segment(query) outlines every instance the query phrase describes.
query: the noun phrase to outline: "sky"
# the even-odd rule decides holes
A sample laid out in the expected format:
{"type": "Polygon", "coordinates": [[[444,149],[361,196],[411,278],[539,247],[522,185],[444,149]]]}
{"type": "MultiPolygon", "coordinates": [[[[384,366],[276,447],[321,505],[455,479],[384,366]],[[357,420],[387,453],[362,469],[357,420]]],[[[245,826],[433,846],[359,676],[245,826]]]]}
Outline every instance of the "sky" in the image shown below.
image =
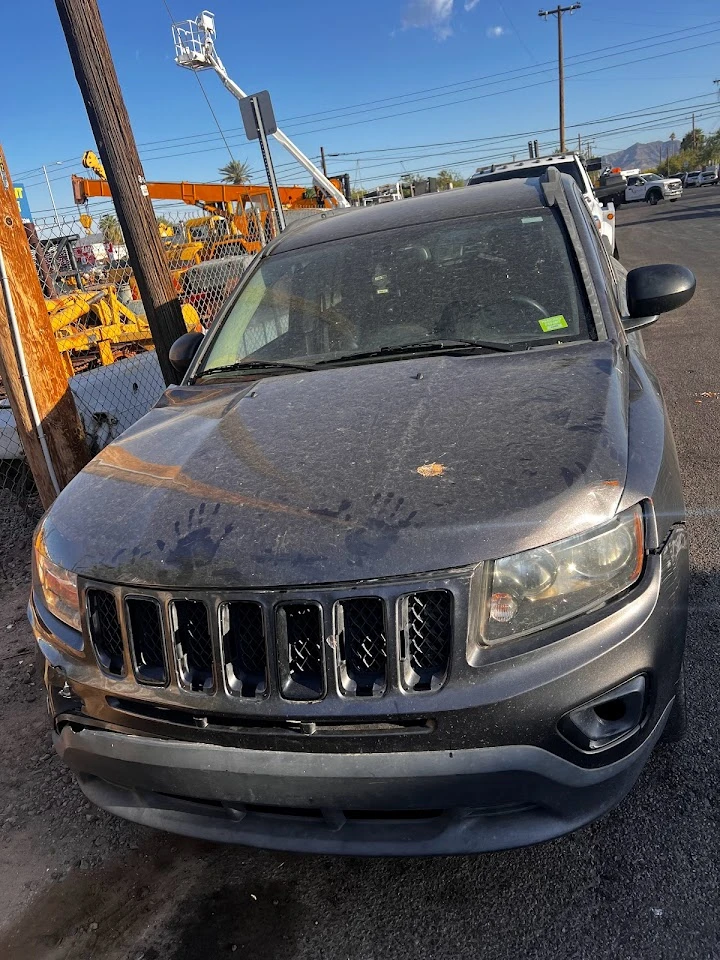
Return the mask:
{"type": "MultiPolygon", "coordinates": [[[[369,187],[396,180],[405,172],[429,175],[446,166],[467,176],[481,163],[527,156],[527,139],[537,139],[543,152],[557,145],[557,30],[555,17],[539,18],[537,0],[372,0],[346,5],[334,0],[267,0],[254,4],[232,0],[210,0],[217,27],[216,48],[233,80],[249,94],[268,88],[280,126],[314,161],[325,146],[330,173],[348,172],[354,185],[369,187]]],[[[693,109],[699,126],[707,131],[719,127],[720,9],[712,0],[653,0],[653,4],[631,5],[621,0],[584,0],[581,10],[564,17],[567,139],[570,144],[591,141],[593,154],[608,153],[640,141],[680,137],[690,128],[693,109]]],[[[147,180],[218,181],[218,169],[232,157],[250,163],[260,184],[265,178],[256,145],[244,139],[237,103],[212,71],[195,74],[174,64],[171,19],[195,18],[200,11],[184,0],[98,0],[147,180]]],[[[53,1],[33,0],[22,43],[6,44],[0,63],[0,140],[14,181],[23,182],[35,217],[48,216],[51,204],[41,165],[46,165],[57,207],[71,209],[70,173],[83,173],[79,158],[95,146],[53,1]]],[[[272,146],[280,183],[308,183],[308,178],[279,145],[272,146]]]]}

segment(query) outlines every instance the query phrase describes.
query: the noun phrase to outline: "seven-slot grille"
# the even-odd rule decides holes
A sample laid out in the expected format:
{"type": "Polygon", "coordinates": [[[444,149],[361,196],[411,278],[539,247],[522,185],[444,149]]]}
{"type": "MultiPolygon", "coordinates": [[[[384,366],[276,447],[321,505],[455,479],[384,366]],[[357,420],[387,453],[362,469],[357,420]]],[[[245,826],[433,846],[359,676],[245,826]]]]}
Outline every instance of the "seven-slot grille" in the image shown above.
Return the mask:
{"type": "Polygon", "coordinates": [[[196,599],[163,595],[141,595],[91,585],[86,591],[88,632],[100,667],[111,676],[124,677],[125,663],[130,662],[136,682],[145,685],[178,685],[181,689],[209,694],[220,688],[244,698],[264,697],[275,689],[285,700],[310,701],[322,699],[331,689],[346,697],[380,697],[396,683],[410,693],[439,689],[447,676],[453,645],[453,594],[447,588],[392,595],[343,597],[337,593],[319,591],[310,599],[285,599],[276,603],[266,593],[262,599],[196,599]]]}
{"type": "Polygon", "coordinates": [[[105,591],[92,589],[87,592],[88,625],[97,659],[103,669],[112,674],[121,677],[124,673],[123,642],[122,633],[114,595],[105,591]]]}

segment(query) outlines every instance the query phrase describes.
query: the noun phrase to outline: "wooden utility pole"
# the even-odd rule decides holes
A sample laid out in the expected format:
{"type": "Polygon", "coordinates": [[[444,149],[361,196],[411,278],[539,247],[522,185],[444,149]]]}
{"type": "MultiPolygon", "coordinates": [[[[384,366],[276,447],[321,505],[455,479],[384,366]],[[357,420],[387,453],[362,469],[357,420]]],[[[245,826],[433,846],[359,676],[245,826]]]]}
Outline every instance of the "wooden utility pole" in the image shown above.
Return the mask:
{"type": "Polygon", "coordinates": [[[696,133],[695,118],[695,114],[693,111],[692,116],[692,136],[693,150],[697,149],[696,148],[696,133]]]}
{"type": "Polygon", "coordinates": [[[63,360],[56,344],[43,294],[3,153],[0,147],[0,360],[0,375],[13,412],[17,431],[44,506],[49,507],[56,495],[88,461],[88,451],[63,360]]]}
{"type": "Polygon", "coordinates": [[[565,136],[565,108],[564,85],[564,56],[562,16],[566,13],[571,13],[581,8],[580,2],[565,7],[559,6],[552,10],[541,10],[537,15],[545,19],[549,16],[557,16],[558,38],[558,67],[559,89],[559,153],[564,153],[566,149],[565,136]]]}
{"type": "Polygon", "coordinates": [[[321,146],[320,150],[321,158],[321,164],[323,173],[327,178],[327,170],[325,152],[324,147],[321,146]]]}
{"type": "Polygon", "coordinates": [[[172,282],[138,153],[96,0],[56,0],[56,4],[77,79],[106,174],[153,339],[160,366],[166,383],[176,382],[177,376],[169,361],[169,351],[173,342],[186,331],[179,301],[172,282]]]}

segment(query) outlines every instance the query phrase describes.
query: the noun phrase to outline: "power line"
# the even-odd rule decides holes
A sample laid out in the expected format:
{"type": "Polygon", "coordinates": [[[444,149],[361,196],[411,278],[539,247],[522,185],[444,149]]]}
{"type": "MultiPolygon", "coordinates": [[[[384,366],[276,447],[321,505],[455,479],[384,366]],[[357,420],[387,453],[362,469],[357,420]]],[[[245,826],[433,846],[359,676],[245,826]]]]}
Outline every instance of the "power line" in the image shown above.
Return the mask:
{"type": "MultiPolygon", "coordinates": [[[[393,100],[404,100],[409,103],[425,99],[420,95],[440,90],[463,87],[467,90],[476,88],[468,84],[487,85],[483,81],[494,80],[500,76],[508,79],[500,82],[510,82],[521,77],[511,75],[534,75],[538,72],[535,68],[523,67],[487,75],[480,77],[418,91],[345,106],[319,113],[315,110],[311,113],[284,118],[281,123],[290,123],[311,117],[313,122],[331,118],[332,114],[342,114],[350,110],[357,112],[359,107],[381,104],[375,110],[388,108],[393,100]]],[[[623,47],[640,45],[640,49],[645,50],[657,46],[681,42],[697,35],[704,35],[709,31],[705,28],[720,24],[720,20],[714,20],[707,23],[658,34],[639,40],[634,40],[614,45],[614,52],[609,53],[605,47],[568,57],[567,62],[572,65],[576,59],[585,63],[600,60],[604,62],[611,56],[621,56],[623,47]],[[664,41],[657,44],[647,42],[655,39],[698,30],[699,33],[664,41]],[[596,54],[596,57],[588,58],[589,54],[596,54]]],[[[173,144],[179,145],[198,139],[203,140],[212,135],[206,132],[161,140],[140,142],[139,147],[152,147],[173,144]]],[[[241,132],[243,128],[235,127],[228,130],[228,134],[241,132]]],[[[636,61],[628,61],[628,64],[616,64],[615,67],[631,64],[636,61]]],[[[553,61],[545,61],[542,65],[552,65],[553,61]]],[[[628,54],[634,51],[623,51],[628,54]]],[[[441,96],[448,94],[437,94],[441,96]]]]}
{"type": "MultiPolygon", "coordinates": [[[[719,41],[713,41],[708,43],[672,51],[666,54],[655,55],[637,59],[621,64],[612,64],[581,73],[569,75],[568,79],[609,70],[615,70],[619,66],[633,65],[680,53],[695,52],[700,49],[718,45],[719,41]]],[[[527,90],[527,85],[522,85],[503,90],[433,105],[403,111],[402,116],[458,105],[505,94],[527,90]]],[[[313,135],[323,132],[396,118],[398,114],[394,113],[377,117],[369,118],[298,132],[293,129],[292,133],[296,136],[313,135]]],[[[534,86],[536,87],[556,82],[552,79],[547,81],[538,81],[534,86]]]]}
{"type": "MultiPolygon", "coordinates": [[[[610,56],[618,56],[623,52],[623,48],[640,45],[643,50],[651,47],[681,42],[692,38],[694,31],[699,31],[703,34],[709,32],[717,32],[713,30],[708,31],[707,28],[720,24],[720,20],[714,20],[649,36],[640,40],[632,40],[619,44],[614,44],[614,52],[609,54],[606,48],[599,48],[595,50],[586,51],[567,58],[567,62],[571,63],[577,60],[581,60],[585,63],[600,59],[604,61],[610,56]],[[647,42],[667,37],[675,37],[675,39],[666,39],[663,43],[653,44],[647,42]],[[598,57],[588,59],[588,54],[599,53],[598,57]],[[690,34],[691,36],[678,37],[679,34],[690,34]]],[[[394,100],[405,100],[409,102],[416,102],[407,98],[443,90],[449,91],[461,87],[468,89],[474,89],[468,84],[473,84],[479,81],[491,80],[504,76],[508,78],[507,82],[519,78],[510,76],[516,74],[534,74],[538,72],[533,68],[515,68],[514,70],[504,71],[462,81],[398,95],[341,107],[320,114],[316,112],[285,118],[284,122],[291,122],[295,120],[301,120],[307,117],[312,117],[316,121],[325,117],[329,119],[332,113],[341,113],[345,111],[375,104],[381,104],[387,107],[394,100]]],[[[178,147],[182,144],[198,139],[203,140],[212,135],[208,133],[198,133],[181,137],[142,142],[137,145],[141,148],[146,147],[152,148],[175,143],[178,147]]],[[[15,179],[25,179],[29,177],[41,175],[41,166],[14,173],[15,179]]],[[[148,156],[148,160],[155,159],[163,159],[174,156],[181,156],[185,154],[178,153],[152,157],[148,156]]],[[[225,140],[225,136],[215,116],[215,118],[221,137],[225,140]]],[[[553,61],[546,61],[536,66],[550,65],[553,61]]],[[[240,131],[239,127],[230,129],[228,133],[240,131]]],[[[75,157],[68,157],[63,163],[71,162],[75,157]]],[[[578,79],[582,74],[574,74],[571,79],[578,79]]],[[[625,64],[615,64],[612,70],[625,64]]],[[[455,102],[440,105],[453,106],[455,102]]],[[[628,61],[628,65],[634,62],[644,62],[642,61],[628,61]]],[[[167,10],[172,20],[171,10],[167,10]]],[[[687,52],[684,50],[670,52],[687,52]]],[[[212,106],[208,104],[212,112],[212,106]]]]}

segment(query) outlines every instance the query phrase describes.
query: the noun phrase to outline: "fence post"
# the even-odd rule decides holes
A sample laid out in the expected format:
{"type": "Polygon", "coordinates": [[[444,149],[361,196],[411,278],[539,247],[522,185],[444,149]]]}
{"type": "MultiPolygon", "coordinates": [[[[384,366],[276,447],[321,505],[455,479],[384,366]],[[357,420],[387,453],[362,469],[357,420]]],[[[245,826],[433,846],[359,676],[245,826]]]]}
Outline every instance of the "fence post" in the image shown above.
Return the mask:
{"type": "Polygon", "coordinates": [[[48,508],[58,493],[88,461],[88,454],[82,423],[78,415],[62,358],[56,344],[39,280],[3,153],[0,146],[0,263],[2,278],[0,293],[0,375],[14,415],[17,431],[44,506],[48,508]]]}

